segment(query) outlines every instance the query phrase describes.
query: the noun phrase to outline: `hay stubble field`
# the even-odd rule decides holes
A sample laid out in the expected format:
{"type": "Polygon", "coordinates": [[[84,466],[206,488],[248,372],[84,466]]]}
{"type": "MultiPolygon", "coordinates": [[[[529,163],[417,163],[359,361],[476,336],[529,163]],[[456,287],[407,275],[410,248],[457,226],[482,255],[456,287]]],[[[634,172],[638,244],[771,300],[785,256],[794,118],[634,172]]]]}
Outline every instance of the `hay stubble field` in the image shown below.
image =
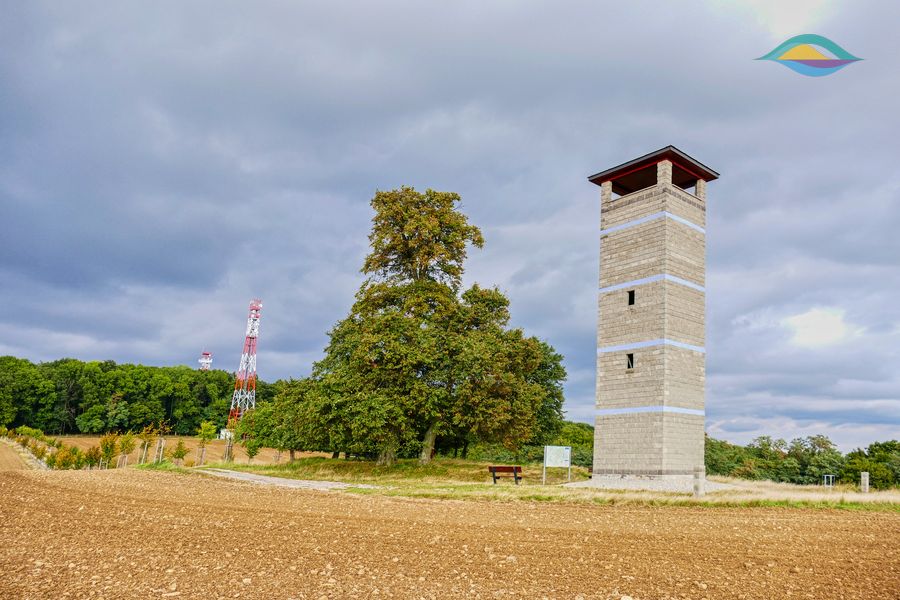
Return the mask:
{"type": "Polygon", "coordinates": [[[26,463],[16,450],[14,445],[10,442],[3,440],[0,443],[0,471],[28,469],[28,467],[26,463]]]}

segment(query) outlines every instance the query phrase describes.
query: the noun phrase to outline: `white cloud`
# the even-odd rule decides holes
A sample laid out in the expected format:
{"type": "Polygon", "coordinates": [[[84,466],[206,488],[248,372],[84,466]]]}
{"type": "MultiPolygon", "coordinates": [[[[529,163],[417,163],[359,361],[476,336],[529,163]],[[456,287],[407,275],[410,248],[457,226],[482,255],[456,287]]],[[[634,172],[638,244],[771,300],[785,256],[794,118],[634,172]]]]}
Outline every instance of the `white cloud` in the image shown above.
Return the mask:
{"type": "Polygon", "coordinates": [[[707,423],[706,431],[712,437],[718,439],[726,439],[734,443],[745,444],[762,435],[788,440],[826,433],[842,452],[848,452],[856,448],[864,447],[876,440],[896,439],[896,425],[889,423],[836,423],[829,419],[797,419],[781,416],[774,418],[748,416],[723,419],[711,418],[707,423]]]}
{"type": "Polygon", "coordinates": [[[766,29],[775,37],[789,37],[805,33],[814,33],[813,29],[829,17],[834,14],[835,4],[832,0],[744,0],[736,3],[734,2],[716,3],[722,5],[740,5],[754,16],[757,22],[766,29]]]}
{"type": "Polygon", "coordinates": [[[807,348],[816,348],[831,345],[855,337],[861,333],[861,330],[844,321],[845,311],[839,308],[825,308],[815,307],[805,312],[782,319],[782,325],[792,330],[793,335],[790,341],[795,345],[807,348]]]}

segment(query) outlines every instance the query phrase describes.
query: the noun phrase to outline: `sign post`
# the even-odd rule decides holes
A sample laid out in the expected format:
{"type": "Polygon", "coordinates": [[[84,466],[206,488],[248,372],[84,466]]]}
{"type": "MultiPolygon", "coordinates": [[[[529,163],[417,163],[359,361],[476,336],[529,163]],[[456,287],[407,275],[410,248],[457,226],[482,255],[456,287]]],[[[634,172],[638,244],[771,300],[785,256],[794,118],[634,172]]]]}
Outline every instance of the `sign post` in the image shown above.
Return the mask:
{"type": "Polygon", "coordinates": [[[571,447],[567,446],[544,446],[544,453],[542,484],[546,485],[546,473],[548,467],[556,467],[567,468],[567,480],[571,482],[571,447]]]}

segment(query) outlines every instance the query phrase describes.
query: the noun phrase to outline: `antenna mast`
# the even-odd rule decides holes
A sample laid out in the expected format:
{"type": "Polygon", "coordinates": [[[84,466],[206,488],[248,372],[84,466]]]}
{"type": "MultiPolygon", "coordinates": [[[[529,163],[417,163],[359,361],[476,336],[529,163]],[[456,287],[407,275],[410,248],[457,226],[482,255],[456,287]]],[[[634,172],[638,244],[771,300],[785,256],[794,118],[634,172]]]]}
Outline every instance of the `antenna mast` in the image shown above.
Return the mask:
{"type": "Polygon", "coordinates": [[[228,421],[228,428],[233,431],[234,427],[246,411],[255,407],[255,396],[257,375],[256,370],[256,361],[257,341],[259,330],[260,315],[262,304],[261,300],[255,299],[249,303],[249,314],[247,324],[245,340],[239,368],[235,375],[235,386],[228,421]]]}
{"type": "Polygon", "coordinates": [[[203,351],[200,358],[197,360],[200,365],[199,370],[202,371],[209,371],[211,367],[212,363],[212,353],[207,351],[203,351]]]}

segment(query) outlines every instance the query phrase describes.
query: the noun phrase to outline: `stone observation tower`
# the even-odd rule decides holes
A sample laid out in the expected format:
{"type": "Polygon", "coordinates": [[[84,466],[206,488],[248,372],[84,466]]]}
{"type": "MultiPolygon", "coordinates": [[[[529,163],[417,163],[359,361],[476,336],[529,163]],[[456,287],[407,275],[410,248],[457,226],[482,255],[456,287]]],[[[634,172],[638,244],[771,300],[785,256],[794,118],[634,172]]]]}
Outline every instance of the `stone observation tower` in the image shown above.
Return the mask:
{"type": "Polygon", "coordinates": [[[595,441],[593,469],[594,476],[631,476],[682,479],[704,465],[705,307],[705,264],[706,182],[718,179],[718,174],[673,146],[669,146],[589,177],[601,190],[600,268],[595,441]]]}

